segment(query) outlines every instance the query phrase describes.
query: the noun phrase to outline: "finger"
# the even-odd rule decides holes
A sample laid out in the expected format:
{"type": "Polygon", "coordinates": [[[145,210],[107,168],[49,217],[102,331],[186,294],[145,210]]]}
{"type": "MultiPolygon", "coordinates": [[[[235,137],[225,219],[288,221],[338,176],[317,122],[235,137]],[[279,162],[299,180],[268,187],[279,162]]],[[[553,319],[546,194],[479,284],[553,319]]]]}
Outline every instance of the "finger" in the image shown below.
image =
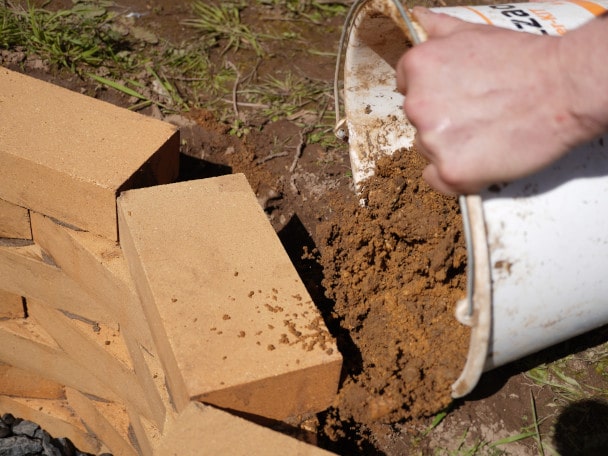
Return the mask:
{"type": "Polygon", "coordinates": [[[400,59],[397,65],[396,70],[396,81],[397,89],[401,94],[406,95],[408,86],[407,76],[407,72],[405,66],[405,60],[406,52],[400,59]]]}
{"type": "Polygon", "coordinates": [[[452,196],[460,193],[455,189],[446,184],[441,178],[437,168],[434,164],[430,163],[424,170],[423,173],[423,177],[426,182],[433,188],[443,194],[452,196]]]}
{"type": "Polygon", "coordinates": [[[428,149],[424,147],[419,134],[417,134],[414,139],[413,145],[415,150],[419,154],[428,161],[431,162],[433,161],[433,157],[432,153],[430,153],[428,149]]]}
{"type": "Polygon", "coordinates": [[[453,17],[443,13],[436,13],[424,7],[414,7],[412,13],[415,19],[428,35],[428,39],[442,37],[449,35],[457,31],[467,29],[475,25],[453,17]]]}

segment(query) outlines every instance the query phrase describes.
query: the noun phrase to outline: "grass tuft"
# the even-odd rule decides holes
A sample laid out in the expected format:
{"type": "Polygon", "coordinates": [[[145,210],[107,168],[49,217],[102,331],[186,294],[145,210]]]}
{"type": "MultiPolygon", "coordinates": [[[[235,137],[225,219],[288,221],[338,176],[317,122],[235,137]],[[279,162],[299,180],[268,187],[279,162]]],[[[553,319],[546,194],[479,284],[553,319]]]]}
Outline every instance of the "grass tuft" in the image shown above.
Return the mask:
{"type": "Polygon", "coordinates": [[[25,8],[6,1],[0,9],[0,44],[2,48],[23,47],[28,54],[35,55],[44,60],[69,69],[74,72],[78,72],[82,65],[97,66],[105,62],[118,63],[120,51],[129,45],[127,41],[109,25],[113,15],[107,9],[109,2],[101,2],[91,3],[77,0],[71,9],[56,11],[51,11],[28,4],[25,8]]]}
{"type": "Polygon", "coordinates": [[[227,43],[221,53],[224,54],[231,49],[238,51],[242,45],[248,46],[255,51],[256,55],[260,56],[264,56],[264,51],[260,42],[260,35],[251,31],[249,27],[241,21],[241,10],[244,8],[242,2],[235,3],[231,2],[223,2],[218,6],[209,4],[200,0],[195,0],[192,6],[195,17],[184,21],[184,24],[195,28],[207,36],[206,37],[218,41],[226,39],[227,43]]]}

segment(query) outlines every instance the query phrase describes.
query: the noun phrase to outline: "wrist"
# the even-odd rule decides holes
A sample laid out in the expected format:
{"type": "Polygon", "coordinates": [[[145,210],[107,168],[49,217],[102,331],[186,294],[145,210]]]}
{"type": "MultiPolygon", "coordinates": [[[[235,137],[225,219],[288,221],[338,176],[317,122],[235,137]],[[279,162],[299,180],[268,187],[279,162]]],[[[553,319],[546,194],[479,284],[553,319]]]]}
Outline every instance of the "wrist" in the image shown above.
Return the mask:
{"type": "Polygon", "coordinates": [[[608,71],[604,62],[605,56],[608,51],[608,18],[599,18],[574,31],[570,32],[558,39],[557,54],[559,69],[562,76],[566,107],[575,124],[574,131],[567,133],[571,138],[573,145],[590,140],[608,130],[608,71]]]}

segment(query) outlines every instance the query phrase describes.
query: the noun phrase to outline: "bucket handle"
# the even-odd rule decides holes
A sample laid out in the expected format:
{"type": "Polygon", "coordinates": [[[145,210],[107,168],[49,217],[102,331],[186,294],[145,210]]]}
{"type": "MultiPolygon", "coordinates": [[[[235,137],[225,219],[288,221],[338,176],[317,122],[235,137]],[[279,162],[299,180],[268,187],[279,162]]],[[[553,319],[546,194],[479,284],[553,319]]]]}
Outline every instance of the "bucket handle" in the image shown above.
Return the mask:
{"type": "MultiPolygon", "coordinates": [[[[338,51],[334,79],[334,96],[336,123],[335,122],[334,133],[337,138],[344,141],[348,141],[348,131],[346,127],[346,119],[341,112],[341,103],[339,87],[339,81],[342,70],[344,49],[346,44],[347,38],[351,31],[353,25],[353,21],[365,4],[372,0],[356,0],[351,7],[347,14],[338,45],[338,51]]],[[[401,19],[405,25],[410,39],[414,45],[418,44],[425,40],[420,35],[420,31],[416,29],[409,15],[399,0],[391,0],[401,19]]]]}
{"type": "Polygon", "coordinates": [[[341,34],[338,46],[338,50],[334,78],[334,97],[336,124],[335,122],[334,133],[337,138],[344,141],[348,141],[348,132],[345,126],[346,122],[346,118],[342,116],[341,109],[341,102],[339,86],[339,81],[342,70],[344,49],[347,41],[347,35],[350,34],[354,19],[361,9],[369,0],[356,0],[348,11],[341,34]]]}

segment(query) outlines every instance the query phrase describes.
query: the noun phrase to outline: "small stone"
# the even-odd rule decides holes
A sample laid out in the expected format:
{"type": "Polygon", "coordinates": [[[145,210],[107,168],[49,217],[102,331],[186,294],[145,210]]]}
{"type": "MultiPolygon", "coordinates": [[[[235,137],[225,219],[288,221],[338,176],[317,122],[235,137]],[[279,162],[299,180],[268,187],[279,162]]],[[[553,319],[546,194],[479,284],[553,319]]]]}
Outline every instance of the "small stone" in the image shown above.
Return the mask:
{"type": "Polygon", "coordinates": [[[41,441],[43,450],[42,455],[43,456],[71,456],[74,454],[72,453],[63,453],[59,448],[54,445],[50,439],[46,439],[41,441]]]}
{"type": "Polygon", "coordinates": [[[24,420],[17,424],[13,425],[12,430],[13,434],[20,436],[26,436],[34,438],[38,429],[41,427],[35,423],[30,421],[24,420]]]}
{"type": "Polygon", "coordinates": [[[12,436],[0,440],[0,455],[5,456],[21,456],[34,454],[38,454],[42,452],[42,443],[36,440],[32,440],[25,436],[12,436]]]}
{"type": "Polygon", "coordinates": [[[8,413],[3,415],[2,416],[2,420],[6,425],[11,426],[15,423],[16,419],[12,414],[8,413]]]}
{"type": "Polygon", "coordinates": [[[0,421],[0,438],[4,438],[10,436],[12,432],[11,431],[10,426],[9,426],[2,421],[0,421]]]}

